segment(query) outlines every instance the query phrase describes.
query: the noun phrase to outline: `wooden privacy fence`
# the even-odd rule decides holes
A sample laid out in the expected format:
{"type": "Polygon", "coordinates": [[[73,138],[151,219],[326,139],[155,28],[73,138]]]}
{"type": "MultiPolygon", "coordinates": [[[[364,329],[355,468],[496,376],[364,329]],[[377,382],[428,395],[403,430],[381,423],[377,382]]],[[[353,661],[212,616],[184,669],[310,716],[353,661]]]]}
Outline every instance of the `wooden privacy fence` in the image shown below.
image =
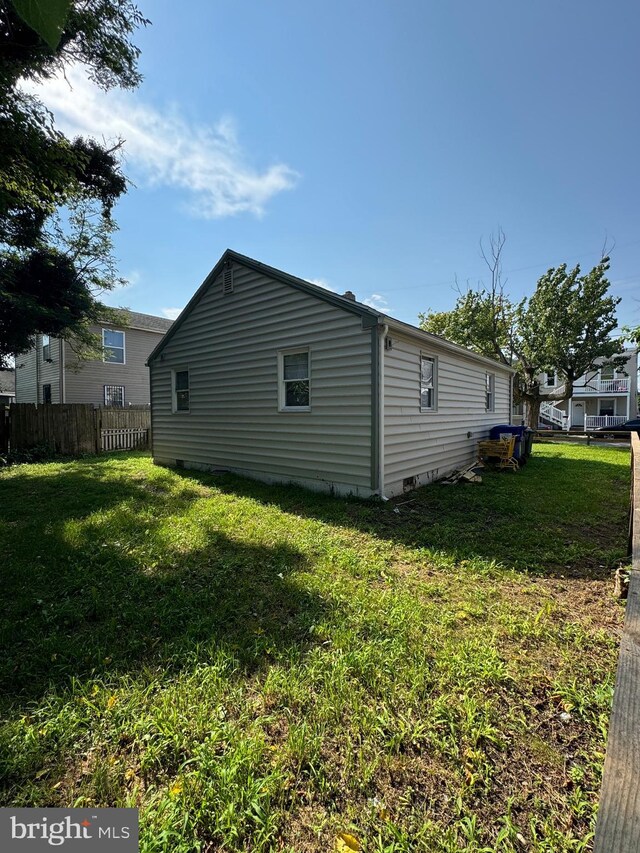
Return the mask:
{"type": "Polygon", "coordinates": [[[12,404],[6,414],[0,410],[0,453],[27,451],[36,447],[44,447],[59,455],[80,455],[116,450],[127,450],[149,446],[150,424],[150,409],[119,409],[95,408],[90,404],[12,404]]]}
{"type": "Polygon", "coordinates": [[[640,545],[640,435],[631,433],[632,455],[631,517],[630,536],[632,561],[624,626],[620,647],[615,689],[595,836],[594,853],[635,853],[640,850],[640,545]]]}
{"type": "Polygon", "coordinates": [[[7,452],[9,439],[9,410],[8,406],[0,406],[0,455],[1,455],[7,452]]]}

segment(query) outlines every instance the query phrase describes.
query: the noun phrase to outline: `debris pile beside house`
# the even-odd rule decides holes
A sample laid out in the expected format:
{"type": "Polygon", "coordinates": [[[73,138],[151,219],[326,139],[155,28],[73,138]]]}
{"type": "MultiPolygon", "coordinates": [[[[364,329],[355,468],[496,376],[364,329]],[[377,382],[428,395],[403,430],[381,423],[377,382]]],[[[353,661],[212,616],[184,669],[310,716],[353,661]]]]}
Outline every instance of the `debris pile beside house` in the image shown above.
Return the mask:
{"type": "Polygon", "coordinates": [[[455,485],[461,483],[475,483],[477,484],[482,482],[482,478],[479,472],[486,467],[482,461],[476,461],[465,468],[455,471],[448,477],[439,482],[443,485],[455,485]]]}

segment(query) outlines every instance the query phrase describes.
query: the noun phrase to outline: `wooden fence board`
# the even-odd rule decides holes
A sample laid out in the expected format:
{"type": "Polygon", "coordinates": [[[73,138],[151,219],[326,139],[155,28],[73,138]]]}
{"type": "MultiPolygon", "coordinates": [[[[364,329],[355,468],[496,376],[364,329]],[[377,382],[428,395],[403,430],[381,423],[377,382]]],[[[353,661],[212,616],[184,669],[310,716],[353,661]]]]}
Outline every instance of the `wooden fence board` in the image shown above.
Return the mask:
{"type": "Polygon", "coordinates": [[[132,430],[136,430],[136,437],[119,441],[112,437],[111,442],[120,449],[142,446],[147,442],[140,437],[144,434],[147,439],[150,426],[150,409],[96,409],[90,404],[13,404],[10,408],[8,434],[8,440],[11,451],[24,451],[39,446],[46,446],[59,455],[79,455],[96,453],[103,450],[102,434],[104,429],[110,430],[112,436],[119,430],[125,437],[132,430]]]}
{"type": "Polygon", "coordinates": [[[612,711],[593,853],[637,853],[640,849],[640,438],[636,432],[631,435],[632,453],[632,563],[623,635],[621,641],[612,711]]]}
{"type": "Polygon", "coordinates": [[[0,404],[0,455],[6,454],[9,446],[9,415],[8,408],[0,404]]]}
{"type": "Polygon", "coordinates": [[[101,450],[105,452],[139,449],[148,447],[148,434],[149,432],[147,428],[118,428],[116,429],[101,429],[101,450]]]}

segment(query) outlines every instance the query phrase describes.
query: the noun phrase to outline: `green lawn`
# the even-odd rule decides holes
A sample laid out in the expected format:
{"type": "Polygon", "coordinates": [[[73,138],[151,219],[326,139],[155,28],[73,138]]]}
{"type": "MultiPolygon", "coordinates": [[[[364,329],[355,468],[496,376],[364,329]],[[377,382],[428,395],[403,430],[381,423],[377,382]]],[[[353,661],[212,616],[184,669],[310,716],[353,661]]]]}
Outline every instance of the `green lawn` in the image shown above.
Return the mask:
{"type": "Polygon", "coordinates": [[[271,487],[236,478],[164,470],[139,454],[16,467],[0,472],[0,539],[3,595],[0,601],[0,770],[2,806],[140,806],[143,851],[332,851],[340,832],[352,834],[366,851],[575,851],[590,850],[623,608],[611,598],[611,571],[625,559],[630,459],[627,450],[536,444],[531,462],[519,474],[488,472],[480,486],[431,486],[387,504],[333,499],[290,487],[271,487]]]}

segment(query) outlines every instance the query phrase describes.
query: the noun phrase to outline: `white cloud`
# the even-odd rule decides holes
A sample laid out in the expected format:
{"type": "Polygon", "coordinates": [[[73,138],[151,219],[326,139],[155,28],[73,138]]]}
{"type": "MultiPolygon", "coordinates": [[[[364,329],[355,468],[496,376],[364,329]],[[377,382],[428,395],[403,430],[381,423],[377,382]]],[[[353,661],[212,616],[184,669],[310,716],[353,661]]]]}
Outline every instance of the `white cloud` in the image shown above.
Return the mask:
{"type": "Polygon", "coordinates": [[[125,284],[116,287],[112,290],[100,293],[100,301],[111,307],[123,307],[123,294],[127,294],[137,285],[141,278],[141,273],[135,269],[122,276],[125,280],[125,284]]]}
{"type": "Polygon", "coordinates": [[[388,314],[393,310],[389,306],[386,298],[380,294],[374,293],[362,300],[362,303],[382,313],[388,314]]]}
{"type": "Polygon", "coordinates": [[[285,164],[273,164],[261,172],[249,165],[238,141],[232,118],[222,118],[215,126],[195,125],[183,118],[177,109],[161,111],[141,101],[139,95],[120,91],[105,93],[89,81],[79,68],[66,72],[66,79],[58,76],[39,85],[24,82],[24,88],[37,95],[54,114],[57,126],[69,135],[86,135],[109,140],[124,139],[127,170],[136,182],[154,186],[166,186],[188,192],[188,209],[195,215],[208,220],[248,212],[258,216],[263,214],[267,203],[277,194],[294,186],[299,175],[285,164]]]}
{"type": "Polygon", "coordinates": [[[175,320],[183,310],[182,308],[173,308],[162,308],[161,311],[163,316],[171,320],[175,320]]]}
{"type": "Polygon", "coordinates": [[[332,292],[337,292],[334,287],[331,286],[325,279],[321,278],[308,278],[304,280],[328,290],[332,292]]]}

